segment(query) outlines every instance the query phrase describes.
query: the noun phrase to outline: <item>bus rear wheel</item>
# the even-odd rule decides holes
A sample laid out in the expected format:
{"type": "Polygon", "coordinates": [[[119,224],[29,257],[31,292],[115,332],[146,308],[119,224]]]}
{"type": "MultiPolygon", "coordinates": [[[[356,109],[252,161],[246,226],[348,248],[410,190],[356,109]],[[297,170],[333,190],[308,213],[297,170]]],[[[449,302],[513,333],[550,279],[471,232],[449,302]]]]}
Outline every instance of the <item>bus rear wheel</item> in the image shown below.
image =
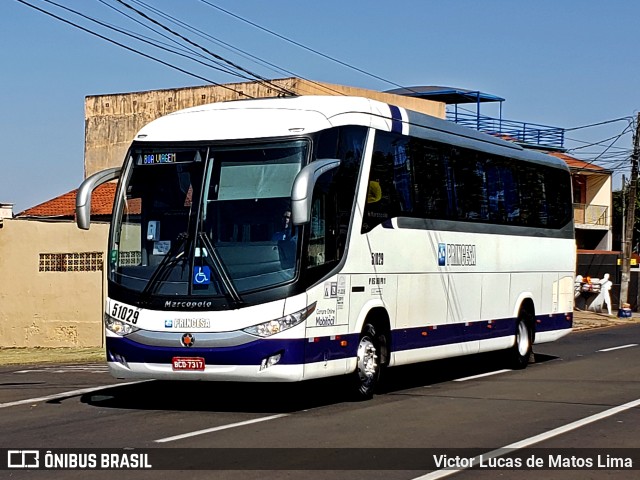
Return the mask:
{"type": "Polygon", "coordinates": [[[366,323],[361,333],[357,351],[357,361],[356,370],[353,375],[354,391],[357,400],[364,400],[371,399],[379,382],[382,367],[381,358],[381,340],[374,326],[370,323],[366,323]]]}
{"type": "Polygon", "coordinates": [[[524,369],[528,365],[532,352],[533,336],[529,320],[531,316],[528,311],[522,311],[518,317],[516,328],[515,343],[509,352],[510,362],[513,369],[524,369]]]}

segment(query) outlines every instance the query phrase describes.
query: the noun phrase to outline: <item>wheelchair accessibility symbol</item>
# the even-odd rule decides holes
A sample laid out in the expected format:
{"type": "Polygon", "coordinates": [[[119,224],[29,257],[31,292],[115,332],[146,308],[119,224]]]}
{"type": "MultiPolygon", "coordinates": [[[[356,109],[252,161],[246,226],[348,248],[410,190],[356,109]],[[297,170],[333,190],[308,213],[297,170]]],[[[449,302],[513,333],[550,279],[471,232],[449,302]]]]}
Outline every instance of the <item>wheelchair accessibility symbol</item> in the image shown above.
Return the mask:
{"type": "Polygon", "coordinates": [[[211,280],[210,271],[210,267],[204,266],[198,267],[198,266],[194,268],[193,277],[193,285],[206,285],[210,284],[210,278],[211,280]]]}

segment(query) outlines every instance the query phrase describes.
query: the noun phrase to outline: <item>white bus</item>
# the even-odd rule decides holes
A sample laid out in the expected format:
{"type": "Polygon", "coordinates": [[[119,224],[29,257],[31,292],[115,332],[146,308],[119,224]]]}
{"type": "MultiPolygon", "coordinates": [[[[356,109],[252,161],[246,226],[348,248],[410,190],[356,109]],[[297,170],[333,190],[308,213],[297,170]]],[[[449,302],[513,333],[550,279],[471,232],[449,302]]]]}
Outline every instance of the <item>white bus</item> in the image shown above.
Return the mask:
{"type": "Polygon", "coordinates": [[[136,135],[121,169],[110,169],[87,178],[77,194],[78,226],[89,229],[90,193],[99,184],[119,178],[108,247],[108,297],[104,314],[107,362],[114,377],[258,382],[295,381],[349,374],[354,392],[362,398],[371,398],[383,368],[493,350],[505,350],[513,367],[526,367],[533,343],[551,342],[572,331],[575,250],[569,170],[562,160],[435,118],[365,98],[306,96],[216,103],[180,111],[152,121],[136,135]]]}

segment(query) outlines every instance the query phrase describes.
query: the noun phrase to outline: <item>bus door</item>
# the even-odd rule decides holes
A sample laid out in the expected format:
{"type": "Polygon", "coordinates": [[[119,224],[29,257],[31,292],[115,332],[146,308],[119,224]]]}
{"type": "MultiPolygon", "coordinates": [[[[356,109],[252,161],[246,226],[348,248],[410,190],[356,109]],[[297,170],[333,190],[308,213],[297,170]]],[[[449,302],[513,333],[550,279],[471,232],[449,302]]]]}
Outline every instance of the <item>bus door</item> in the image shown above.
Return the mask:
{"type": "Polygon", "coordinates": [[[349,275],[338,274],[327,279],[309,290],[307,296],[308,304],[316,303],[315,311],[311,314],[306,323],[305,364],[304,378],[310,378],[347,373],[347,358],[351,356],[357,342],[351,342],[349,335],[349,297],[350,279],[349,275]]]}

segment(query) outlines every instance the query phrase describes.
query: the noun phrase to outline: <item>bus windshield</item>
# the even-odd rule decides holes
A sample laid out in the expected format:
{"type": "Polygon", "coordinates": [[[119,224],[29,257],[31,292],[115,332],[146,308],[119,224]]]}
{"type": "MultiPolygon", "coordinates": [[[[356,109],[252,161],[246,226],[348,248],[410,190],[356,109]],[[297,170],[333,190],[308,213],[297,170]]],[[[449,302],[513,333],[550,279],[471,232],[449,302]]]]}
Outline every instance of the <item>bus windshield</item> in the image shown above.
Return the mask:
{"type": "Polygon", "coordinates": [[[148,295],[177,295],[228,296],[240,303],[241,293],[287,283],[295,277],[299,254],[297,229],[290,223],[290,198],[293,182],[307,157],[310,146],[307,139],[293,141],[239,145],[157,146],[137,143],[133,145],[129,155],[129,166],[117,199],[110,243],[110,280],[126,288],[148,295]]]}

